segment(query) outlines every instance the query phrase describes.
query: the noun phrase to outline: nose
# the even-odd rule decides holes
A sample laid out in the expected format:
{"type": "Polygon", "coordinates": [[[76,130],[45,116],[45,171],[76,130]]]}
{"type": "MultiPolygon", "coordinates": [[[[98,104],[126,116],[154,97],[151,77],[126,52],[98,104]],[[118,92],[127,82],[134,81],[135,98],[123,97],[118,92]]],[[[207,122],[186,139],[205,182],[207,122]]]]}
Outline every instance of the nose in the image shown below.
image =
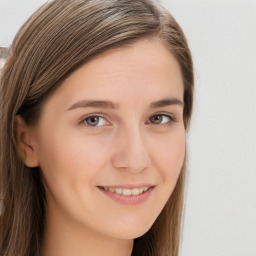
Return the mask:
{"type": "Polygon", "coordinates": [[[119,133],[116,137],[115,147],[114,154],[112,159],[112,163],[114,167],[120,170],[124,170],[128,171],[132,173],[138,173],[148,168],[151,164],[151,158],[149,153],[149,149],[146,145],[146,138],[143,139],[142,132],[139,128],[127,128],[126,130],[124,129],[121,131],[119,133]]]}

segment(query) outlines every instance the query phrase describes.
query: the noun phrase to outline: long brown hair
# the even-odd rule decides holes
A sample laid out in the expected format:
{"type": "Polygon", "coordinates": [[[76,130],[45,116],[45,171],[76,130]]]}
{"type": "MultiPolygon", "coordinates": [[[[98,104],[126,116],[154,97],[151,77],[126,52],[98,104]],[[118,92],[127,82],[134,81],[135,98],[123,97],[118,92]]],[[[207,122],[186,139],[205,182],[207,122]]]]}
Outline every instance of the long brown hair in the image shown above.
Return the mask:
{"type": "MultiPolygon", "coordinates": [[[[45,99],[75,70],[94,57],[109,50],[131,44],[143,38],[158,38],[168,47],[179,63],[183,78],[184,86],[184,106],[183,119],[186,130],[191,116],[193,101],[193,67],[191,55],[183,32],[172,16],[160,5],[150,0],[56,0],[47,3],[37,10],[21,28],[14,39],[11,49],[11,54],[4,67],[0,84],[0,197],[5,205],[5,212],[0,218],[0,256],[39,256],[44,232],[46,198],[40,168],[27,168],[17,155],[14,120],[16,115],[20,115],[28,125],[35,125],[40,116],[40,111],[45,99]]],[[[186,169],[184,160],[183,167],[174,191],[160,215],[147,233],[139,238],[135,239],[133,255],[162,256],[178,256],[181,228],[186,169]]]]}

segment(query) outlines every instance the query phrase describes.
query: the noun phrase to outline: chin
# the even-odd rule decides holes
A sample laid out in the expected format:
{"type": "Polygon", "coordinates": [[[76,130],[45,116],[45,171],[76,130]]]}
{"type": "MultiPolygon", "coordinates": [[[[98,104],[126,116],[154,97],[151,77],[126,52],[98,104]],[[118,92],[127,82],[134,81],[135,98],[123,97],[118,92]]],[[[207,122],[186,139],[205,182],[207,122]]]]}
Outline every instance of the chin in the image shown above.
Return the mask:
{"type": "MultiPolygon", "coordinates": [[[[131,239],[135,239],[142,236],[149,231],[153,223],[150,225],[148,224],[143,226],[141,225],[131,225],[131,224],[126,227],[124,225],[115,232],[112,236],[117,237],[121,239],[125,239],[129,240],[131,239]]],[[[114,230],[111,231],[114,232],[114,230]]]]}

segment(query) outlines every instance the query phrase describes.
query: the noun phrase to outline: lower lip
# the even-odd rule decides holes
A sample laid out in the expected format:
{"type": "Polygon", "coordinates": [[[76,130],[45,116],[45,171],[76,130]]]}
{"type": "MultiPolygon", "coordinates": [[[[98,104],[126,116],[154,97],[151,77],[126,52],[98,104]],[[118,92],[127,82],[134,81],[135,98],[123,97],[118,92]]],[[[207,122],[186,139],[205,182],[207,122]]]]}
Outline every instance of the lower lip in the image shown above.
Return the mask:
{"type": "Polygon", "coordinates": [[[150,187],[149,189],[141,194],[137,195],[126,196],[122,195],[106,190],[99,188],[100,191],[107,196],[113,200],[119,203],[129,205],[134,205],[142,203],[146,201],[150,196],[154,188],[155,187],[150,187]]]}

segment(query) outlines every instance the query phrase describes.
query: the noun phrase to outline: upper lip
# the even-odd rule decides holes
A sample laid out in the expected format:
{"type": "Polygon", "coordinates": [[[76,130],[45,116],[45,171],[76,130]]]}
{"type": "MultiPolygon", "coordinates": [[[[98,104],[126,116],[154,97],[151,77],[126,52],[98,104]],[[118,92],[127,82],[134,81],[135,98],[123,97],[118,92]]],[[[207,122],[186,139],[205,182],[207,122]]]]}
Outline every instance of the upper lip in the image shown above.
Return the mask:
{"type": "Polygon", "coordinates": [[[151,187],[155,186],[155,185],[147,183],[142,183],[138,184],[126,184],[110,185],[102,185],[97,187],[102,187],[117,188],[131,189],[145,187],[151,187]]]}

